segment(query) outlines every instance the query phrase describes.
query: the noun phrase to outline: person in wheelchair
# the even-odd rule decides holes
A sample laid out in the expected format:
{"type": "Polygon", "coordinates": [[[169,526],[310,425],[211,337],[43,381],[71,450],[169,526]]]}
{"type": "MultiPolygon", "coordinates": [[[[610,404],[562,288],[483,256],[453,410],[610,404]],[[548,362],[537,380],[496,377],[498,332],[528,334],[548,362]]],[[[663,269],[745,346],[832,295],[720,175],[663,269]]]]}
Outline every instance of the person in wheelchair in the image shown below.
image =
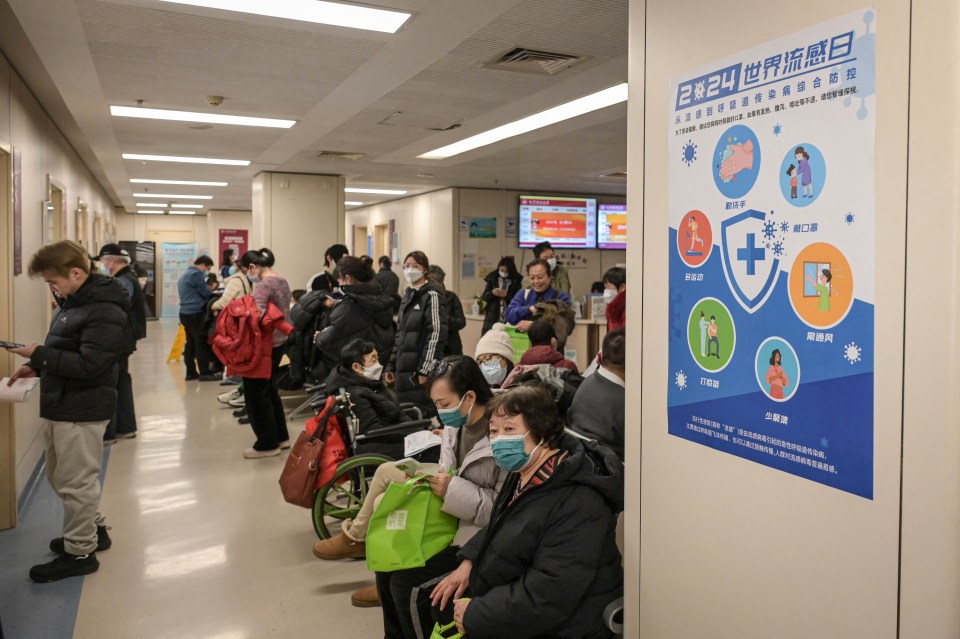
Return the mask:
{"type": "MultiPolygon", "coordinates": [[[[385,639],[412,639],[417,637],[411,606],[411,595],[417,586],[448,573],[458,564],[457,553],[489,520],[494,501],[507,473],[497,466],[487,437],[486,407],[492,398],[492,393],[477,364],[469,357],[460,355],[433,362],[427,367],[427,390],[438,411],[443,428],[439,466],[443,472],[427,479],[433,492],[444,499],[442,510],[460,519],[457,535],[449,547],[428,560],[424,567],[376,574],[376,595],[382,605],[385,639]]],[[[364,557],[367,527],[378,500],[389,484],[406,482],[408,477],[393,464],[385,463],[378,467],[356,519],[343,521],[340,534],[315,543],[313,551],[317,557],[327,560],[364,557]]],[[[426,637],[431,633],[430,602],[427,591],[418,601],[426,637]]],[[[374,592],[354,593],[354,600],[371,600],[374,592]]]]}
{"type": "Polygon", "coordinates": [[[510,473],[496,501],[490,523],[461,548],[458,556],[463,562],[432,590],[433,612],[441,625],[449,624],[450,612],[459,630],[471,639],[528,639],[539,636],[560,639],[606,639],[612,636],[603,619],[604,608],[623,594],[622,558],[615,541],[616,516],[623,510],[623,465],[614,453],[603,446],[566,434],[552,396],[544,387],[522,386],[497,395],[488,409],[490,442],[497,466],[510,473]]]}
{"type": "MultiPolygon", "coordinates": [[[[401,409],[397,396],[382,380],[383,365],[379,362],[379,353],[373,342],[361,339],[354,339],[341,348],[339,365],[331,372],[324,384],[329,392],[337,394],[342,389],[347,392],[353,405],[351,409],[358,422],[358,433],[368,435],[380,429],[396,424],[402,420],[401,409]]],[[[378,437],[375,442],[358,445],[357,453],[378,453],[399,459],[403,452],[403,434],[378,437]]]]}

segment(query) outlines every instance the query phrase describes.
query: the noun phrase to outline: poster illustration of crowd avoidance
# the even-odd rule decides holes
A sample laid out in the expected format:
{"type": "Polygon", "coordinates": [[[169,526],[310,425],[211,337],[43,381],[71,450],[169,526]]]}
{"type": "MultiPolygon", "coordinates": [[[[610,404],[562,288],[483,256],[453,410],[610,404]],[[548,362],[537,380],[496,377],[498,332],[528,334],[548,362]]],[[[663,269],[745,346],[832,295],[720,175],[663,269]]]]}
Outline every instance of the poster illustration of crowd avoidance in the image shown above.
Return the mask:
{"type": "Polygon", "coordinates": [[[779,470],[867,498],[873,499],[874,314],[875,212],[874,192],[876,12],[864,9],[674,77],[670,89],[669,183],[670,301],[668,428],[672,435],[779,470]]]}

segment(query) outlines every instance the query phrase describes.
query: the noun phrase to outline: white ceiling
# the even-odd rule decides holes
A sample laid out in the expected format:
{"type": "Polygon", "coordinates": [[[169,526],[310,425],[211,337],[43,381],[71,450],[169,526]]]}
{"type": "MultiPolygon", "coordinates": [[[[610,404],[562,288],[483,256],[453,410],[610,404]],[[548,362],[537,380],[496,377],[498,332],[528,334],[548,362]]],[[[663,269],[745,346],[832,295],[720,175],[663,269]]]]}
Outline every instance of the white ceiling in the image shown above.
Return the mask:
{"type": "MultiPolygon", "coordinates": [[[[417,160],[420,153],[621,82],[627,79],[627,0],[376,0],[376,5],[415,13],[395,35],[195,8],[151,0],[0,0],[0,46],[119,206],[135,210],[134,192],[146,190],[128,182],[130,178],[229,181],[229,188],[150,186],[156,193],[203,193],[215,195],[212,209],[250,209],[252,177],[263,170],[346,175],[349,186],[397,188],[416,193],[449,186],[494,187],[624,194],[625,181],[600,175],[626,169],[626,107],[622,104],[442,161],[417,160]],[[192,124],[110,117],[110,104],[134,106],[139,99],[148,107],[295,119],[299,124],[288,130],[217,125],[199,131],[192,124]],[[480,66],[515,46],[586,56],[586,60],[552,77],[488,69],[480,66]],[[249,168],[123,161],[119,153],[203,156],[253,160],[249,168]],[[314,157],[320,150],[360,152],[367,155],[354,161],[314,157]],[[204,102],[205,95],[225,96],[223,106],[214,109],[204,102]],[[428,130],[453,124],[461,126],[447,131],[428,130]]],[[[391,196],[347,196],[371,204],[391,196]]]]}

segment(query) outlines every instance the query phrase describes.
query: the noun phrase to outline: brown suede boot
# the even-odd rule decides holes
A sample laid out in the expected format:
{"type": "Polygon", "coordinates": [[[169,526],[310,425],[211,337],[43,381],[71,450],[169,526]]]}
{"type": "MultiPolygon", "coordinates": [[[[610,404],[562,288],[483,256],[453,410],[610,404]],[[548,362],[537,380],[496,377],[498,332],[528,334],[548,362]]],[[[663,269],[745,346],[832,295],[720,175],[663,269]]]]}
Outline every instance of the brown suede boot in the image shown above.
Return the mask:
{"type": "Polygon", "coordinates": [[[342,533],[325,540],[320,540],[315,543],[313,547],[313,554],[317,557],[324,560],[335,560],[353,558],[365,558],[365,542],[361,541],[355,541],[346,535],[342,533]]]}
{"type": "Polygon", "coordinates": [[[360,589],[351,595],[351,602],[353,606],[362,608],[373,607],[380,607],[381,603],[379,597],[378,592],[375,585],[371,585],[360,589]]]}

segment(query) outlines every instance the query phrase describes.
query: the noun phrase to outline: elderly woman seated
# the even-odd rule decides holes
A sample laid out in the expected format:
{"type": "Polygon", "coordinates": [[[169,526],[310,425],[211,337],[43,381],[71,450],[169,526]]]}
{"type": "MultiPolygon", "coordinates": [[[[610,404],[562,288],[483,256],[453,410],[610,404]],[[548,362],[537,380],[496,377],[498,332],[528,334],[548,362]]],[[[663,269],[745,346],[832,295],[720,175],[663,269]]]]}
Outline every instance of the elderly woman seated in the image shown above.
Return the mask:
{"type": "Polygon", "coordinates": [[[458,629],[472,639],[518,639],[541,637],[590,639],[612,637],[602,618],[604,607],[622,595],[622,559],[615,540],[616,515],[623,508],[623,466],[612,450],[565,434],[550,392],[535,386],[524,386],[495,397],[489,407],[489,438],[497,466],[510,472],[494,506],[491,522],[460,549],[458,556],[463,562],[437,585],[432,594],[435,615],[440,622],[449,620],[451,602],[458,629]]]}

